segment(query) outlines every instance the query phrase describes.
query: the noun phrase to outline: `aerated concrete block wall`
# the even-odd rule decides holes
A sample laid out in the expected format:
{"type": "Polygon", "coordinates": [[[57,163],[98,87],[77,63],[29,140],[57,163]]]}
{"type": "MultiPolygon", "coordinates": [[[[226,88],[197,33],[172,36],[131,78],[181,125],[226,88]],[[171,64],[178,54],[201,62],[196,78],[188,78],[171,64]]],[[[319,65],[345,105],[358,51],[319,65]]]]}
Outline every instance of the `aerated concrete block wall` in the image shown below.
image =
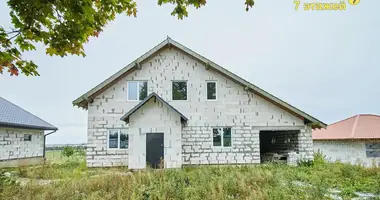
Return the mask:
{"type": "Polygon", "coordinates": [[[0,161],[33,157],[39,157],[43,156],[43,152],[44,138],[43,131],[31,130],[26,129],[4,128],[0,128],[0,161]],[[24,134],[30,134],[32,138],[31,141],[24,141],[24,134]]]}
{"type": "Polygon", "coordinates": [[[134,169],[141,169],[146,167],[146,133],[164,133],[164,168],[178,168],[182,166],[181,143],[181,122],[180,115],[158,100],[150,99],[146,104],[130,116],[130,127],[129,131],[130,135],[129,142],[129,168],[134,169]]]}
{"type": "MultiPolygon", "coordinates": [[[[88,108],[88,143],[87,160],[90,166],[111,166],[124,165],[128,163],[128,152],[134,149],[124,150],[107,150],[107,129],[114,128],[126,128],[126,124],[119,119],[139,102],[126,100],[127,81],[134,80],[148,81],[148,94],[155,92],[189,119],[187,126],[182,131],[182,139],[183,163],[215,163],[216,160],[222,162],[251,162],[255,163],[259,160],[258,143],[258,132],[254,131],[255,127],[280,126],[304,126],[303,120],[291,114],[252,92],[245,90],[245,86],[238,83],[211,69],[206,69],[205,65],[197,60],[174,47],[164,49],[144,62],[140,63],[141,69],[127,74],[116,82],[113,86],[98,94],[88,108]],[[212,141],[211,127],[232,127],[232,148],[217,149],[210,146],[212,141]],[[172,101],[172,80],[182,80],[187,81],[187,100],[179,101],[172,101]],[[206,81],[216,81],[217,89],[217,101],[208,101],[206,97],[206,81]],[[193,134],[200,135],[203,141],[190,141],[196,138],[193,134]]],[[[300,142],[311,143],[311,138],[304,132],[300,138],[300,142]]],[[[300,151],[309,151],[309,145],[301,145],[300,151]]],[[[150,128],[148,123],[145,128],[150,128]]]]}
{"type": "Polygon", "coordinates": [[[260,163],[259,140],[259,131],[255,130],[248,126],[233,126],[231,134],[232,143],[231,147],[213,147],[213,137],[212,126],[188,126],[183,129],[182,136],[183,163],[188,165],[211,164],[235,164],[256,163],[260,163]]]}

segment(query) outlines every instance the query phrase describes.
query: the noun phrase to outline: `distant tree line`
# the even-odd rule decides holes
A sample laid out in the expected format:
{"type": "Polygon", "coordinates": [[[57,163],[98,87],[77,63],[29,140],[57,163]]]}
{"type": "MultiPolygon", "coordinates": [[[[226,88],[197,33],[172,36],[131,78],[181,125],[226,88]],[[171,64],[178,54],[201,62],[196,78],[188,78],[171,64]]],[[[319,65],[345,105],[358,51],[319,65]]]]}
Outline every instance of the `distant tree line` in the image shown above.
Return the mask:
{"type": "Polygon", "coordinates": [[[76,150],[86,150],[86,144],[76,144],[74,145],[54,145],[48,146],[46,147],[46,151],[50,151],[63,150],[66,148],[64,147],[71,147],[76,150]]]}

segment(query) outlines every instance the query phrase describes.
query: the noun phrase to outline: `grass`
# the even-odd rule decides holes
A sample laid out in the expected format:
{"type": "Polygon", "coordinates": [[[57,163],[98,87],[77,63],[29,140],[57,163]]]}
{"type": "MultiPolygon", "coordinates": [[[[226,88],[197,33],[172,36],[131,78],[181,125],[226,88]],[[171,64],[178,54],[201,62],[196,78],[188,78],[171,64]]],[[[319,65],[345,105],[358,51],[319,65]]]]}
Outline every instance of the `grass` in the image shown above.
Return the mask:
{"type": "Polygon", "coordinates": [[[77,159],[67,160],[59,164],[48,164],[37,167],[25,168],[23,176],[34,179],[62,179],[62,181],[42,186],[32,182],[23,187],[12,184],[0,185],[0,199],[87,199],[193,199],[297,199],[328,199],[325,195],[329,189],[341,189],[343,198],[348,199],[355,196],[353,192],[358,191],[380,194],[380,168],[365,168],[339,163],[326,163],[318,155],[313,163],[303,163],[298,167],[276,164],[271,164],[251,166],[206,166],[177,169],[146,170],[134,173],[130,176],[118,174],[96,177],[91,175],[113,172],[126,172],[128,168],[118,168],[88,169],[85,164],[84,159],[77,159]],[[295,180],[303,182],[304,186],[294,184],[295,180]]]}

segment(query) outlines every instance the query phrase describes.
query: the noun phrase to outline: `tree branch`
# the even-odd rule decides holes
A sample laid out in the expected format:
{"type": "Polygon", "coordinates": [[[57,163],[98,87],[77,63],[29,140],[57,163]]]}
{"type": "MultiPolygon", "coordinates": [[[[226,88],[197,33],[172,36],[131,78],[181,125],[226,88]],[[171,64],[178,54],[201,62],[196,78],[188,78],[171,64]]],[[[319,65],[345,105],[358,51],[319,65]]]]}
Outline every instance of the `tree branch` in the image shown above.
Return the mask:
{"type": "Polygon", "coordinates": [[[21,30],[19,30],[16,35],[15,35],[8,39],[8,41],[12,40],[13,39],[21,34],[21,30]]]}

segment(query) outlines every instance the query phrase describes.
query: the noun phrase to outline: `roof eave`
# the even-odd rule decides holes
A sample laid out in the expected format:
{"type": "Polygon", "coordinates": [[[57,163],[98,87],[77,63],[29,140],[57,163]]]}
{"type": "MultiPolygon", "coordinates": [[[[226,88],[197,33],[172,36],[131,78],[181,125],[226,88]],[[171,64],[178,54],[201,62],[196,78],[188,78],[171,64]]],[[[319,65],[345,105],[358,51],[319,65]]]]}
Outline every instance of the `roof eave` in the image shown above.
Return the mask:
{"type": "Polygon", "coordinates": [[[147,58],[154,54],[156,52],[170,43],[170,38],[168,38],[160,43],[150,50],[135,60],[130,63],[108,78],[75,100],[73,101],[73,105],[87,109],[87,107],[82,106],[82,103],[95,94],[100,90],[111,83],[119,77],[126,73],[133,68],[138,66],[137,64],[141,63],[143,61],[147,58]]]}
{"type": "Polygon", "coordinates": [[[39,126],[29,125],[22,124],[8,123],[4,123],[0,122],[0,127],[18,128],[28,129],[41,130],[51,130],[56,131],[59,129],[56,127],[39,126]]]}
{"type": "Polygon", "coordinates": [[[133,108],[121,117],[120,120],[125,121],[123,122],[129,123],[129,117],[144,105],[152,98],[154,97],[167,105],[167,106],[180,115],[181,121],[181,123],[187,123],[188,119],[180,112],[168,103],[154,92],[149,95],[143,100],[133,108]]]}

